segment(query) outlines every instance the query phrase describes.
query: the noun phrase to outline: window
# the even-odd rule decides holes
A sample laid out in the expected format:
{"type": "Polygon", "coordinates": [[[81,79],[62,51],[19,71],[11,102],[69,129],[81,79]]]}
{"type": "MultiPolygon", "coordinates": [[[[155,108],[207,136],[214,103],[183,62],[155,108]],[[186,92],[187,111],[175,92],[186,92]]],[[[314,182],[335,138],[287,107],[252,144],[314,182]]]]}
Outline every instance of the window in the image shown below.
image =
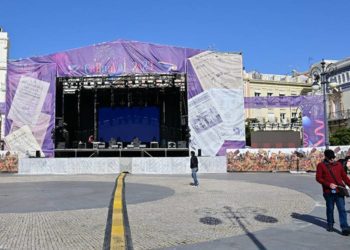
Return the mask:
{"type": "Polygon", "coordinates": [[[271,97],[273,94],[274,93],[269,92],[268,91],[267,96],[271,97]]]}
{"type": "Polygon", "coordinates": [[[286,94],[281,94],[280,92],[279,96],[282,97],[286,96],[284,95],[286,94]]]}
{"type": "Polygon", "coordinates": [[[346,72],[347,83],[348,82],[350,81],[350,73],[348,72],[346,72]]]}
{"type": "Polygon", "coordinates": [[[286,123],[286,113],[280,113],[280,122],[285,123],[286,123]]]}
{"type": "Polygon", "coordinates": [[[268,122],[272,124],[275,123],[276,119],[275,120],[275,116],[272,110],[271,112],[269,108],[268,113],[268,122]]]}
{"type": "Polygon", "coordinates": [[[261,95],[261,93],[259,92],[254,92],[254,96],[257,97],[261,95]]]}
{"type": "Polygon", "coordinates": [[[345,83],[346,82],[345,79],[345,74],[342,74],[342,82],[345,83]]]}
{"type": "Polygon", "coordinates": [[[341,77],[342,76],[338,75],[338,83],[341,83],[341,77]]]}
{"type": "Polygon", "coordinates": [[[292,118],[297,118],[297,113],[296,112],[292,112],[291,115],[292,118]]]}

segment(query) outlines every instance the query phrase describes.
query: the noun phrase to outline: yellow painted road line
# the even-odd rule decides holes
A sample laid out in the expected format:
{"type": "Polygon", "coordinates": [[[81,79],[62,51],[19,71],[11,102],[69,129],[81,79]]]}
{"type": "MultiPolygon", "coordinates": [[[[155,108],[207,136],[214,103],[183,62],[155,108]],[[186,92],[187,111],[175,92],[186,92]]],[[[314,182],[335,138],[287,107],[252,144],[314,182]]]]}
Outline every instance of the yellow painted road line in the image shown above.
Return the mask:
{"type": "Polygon", "coordinates": [[[112,219],[111,232],[111,236],[110,249],[113,250],[126,249],[126,242],[125,233],[123,212],[123,193],[125,173],[122,173],[118,176],[117,181],[117,185],[114,196],[113,205],[112,219]]]}

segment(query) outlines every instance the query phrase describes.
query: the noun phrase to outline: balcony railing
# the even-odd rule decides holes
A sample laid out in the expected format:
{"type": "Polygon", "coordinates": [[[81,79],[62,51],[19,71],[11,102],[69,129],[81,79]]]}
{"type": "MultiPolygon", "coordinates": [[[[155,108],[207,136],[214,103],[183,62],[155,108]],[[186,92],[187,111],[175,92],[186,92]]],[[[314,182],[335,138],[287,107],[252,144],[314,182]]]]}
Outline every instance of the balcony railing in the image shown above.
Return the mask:
{"type": "Polygon", "coordinates": [[[329,121],[340,120],[345,120],[350,119],[350,109],[346,110],[343,110],[335,112],[333,112],[329,113],[328,119],[329,121]]]}
{"type": "Polygon", "coordinates": [[[263,130],[267,131],[274,130],[289,130],[300,131],[302,127],[302,126],[301,122],[287,123],[275,123],[265,122],[267,123],[262,122],[258,122],[256,123],[250,123],[250,129],[255,130],[253,131],[259,130],[263,130]]]}

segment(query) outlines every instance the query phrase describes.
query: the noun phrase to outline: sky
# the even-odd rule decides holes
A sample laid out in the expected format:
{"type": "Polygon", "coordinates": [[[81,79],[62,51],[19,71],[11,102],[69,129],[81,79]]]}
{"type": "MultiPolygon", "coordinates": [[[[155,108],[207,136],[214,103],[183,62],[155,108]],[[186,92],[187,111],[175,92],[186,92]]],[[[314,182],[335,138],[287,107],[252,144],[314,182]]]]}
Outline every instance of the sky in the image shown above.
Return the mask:
{"type": "Polygon", "coordinates": [[[10,60],[48,54],[98,43],[122,39],[201,49],[208,49],[227,52],[242,52],[244,68],[248,71],[256,70],[262,73],[281,74],[290,74],[292,70],[306,71],[310,65],[319,61],[323,58],[339,60],[350,56],[350,34],[349,30],[350,18],[350,0],[214,0],[112,0],[61,0],[57,1],[39,0],[0,0],[0,26],[8,33],[10,40],[10,60]]]}

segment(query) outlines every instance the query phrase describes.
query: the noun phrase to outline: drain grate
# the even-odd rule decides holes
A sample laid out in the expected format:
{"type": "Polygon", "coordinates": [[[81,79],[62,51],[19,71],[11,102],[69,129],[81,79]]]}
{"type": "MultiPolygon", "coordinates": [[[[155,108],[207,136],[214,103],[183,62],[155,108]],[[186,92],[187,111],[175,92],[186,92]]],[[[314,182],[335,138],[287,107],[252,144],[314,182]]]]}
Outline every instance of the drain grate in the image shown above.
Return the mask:
{"type": "Polygon", "coordinates": [[[200,218],[200,222],[207,225],[217,225],[222,224],[222,221],[220,219],[213,217],[202,217],[204,218],[200,218]]]}
{"type": "Polygon", "coordinates": [[[277,219],[273,217],[260,214],[257,215],[253,218],[256,218],[254,219],[260,222],[269,223],[277,223],[278,221],[277,219]]]}

